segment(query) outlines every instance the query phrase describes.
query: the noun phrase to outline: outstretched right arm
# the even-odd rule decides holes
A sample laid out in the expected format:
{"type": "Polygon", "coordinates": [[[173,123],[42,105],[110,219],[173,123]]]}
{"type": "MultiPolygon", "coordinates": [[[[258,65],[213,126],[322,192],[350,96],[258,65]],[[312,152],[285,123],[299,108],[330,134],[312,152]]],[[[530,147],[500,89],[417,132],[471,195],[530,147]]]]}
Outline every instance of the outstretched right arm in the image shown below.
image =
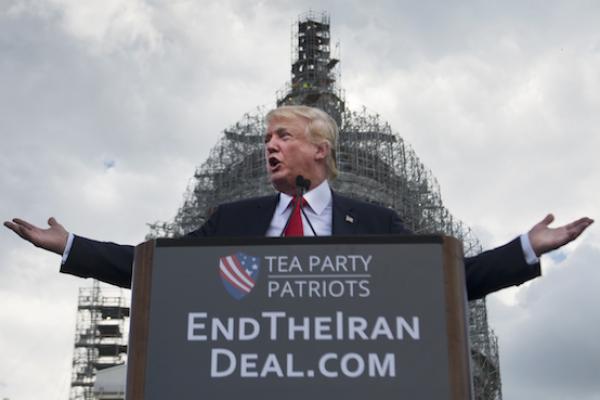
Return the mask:
{"type": "MultiPolygon", "coordinates": [[[[131,287],[132,269],[134,254],[134,246],[122,245],[110,242],[102,242],[74,235],[72,243],[68,251],[68,257],[64,255],[70,233],[52,217],[48,221],[49,228],[43,229],[21,219],[16,218],[10,221],[5,221],[4,225],[25,240],[39,247],[57,254],[63,256],[63,260],[60,271],[85,278],[90,277],[111,284],[127,288],[131,287]]],[[[207,222],[199,229],[186,235],[190,237],[214,236],[216,232],[216,222],[219,214],[215,212],[207,222]]]]}
{"type": "MultiPolygon", "coordinates": [[[[112,284],[123,287],[130,287],[133,256],[133,246],[120,245],[108,242],[101,242],[73,235],[73,241],[67,258],[63,257],[63,261],[60,271],[85,278],[90,277],[112,284]]],[[[69,232],[52,217],[48,221],[49,226],[46,230],[36,226],[24,220],[17,218],[10,221],[5,221],[4,225],[25,240],[36,246],[63,256],[68,243],[69,232]]]]}

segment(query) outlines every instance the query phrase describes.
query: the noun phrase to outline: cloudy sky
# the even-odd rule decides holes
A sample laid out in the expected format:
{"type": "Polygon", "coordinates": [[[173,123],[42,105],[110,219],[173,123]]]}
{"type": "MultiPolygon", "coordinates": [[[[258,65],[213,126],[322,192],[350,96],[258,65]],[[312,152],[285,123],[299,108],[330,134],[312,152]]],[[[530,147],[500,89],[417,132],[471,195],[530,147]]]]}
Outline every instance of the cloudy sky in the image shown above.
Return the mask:
{"type": "MultiPolygon", "coordinates": [[[[0,188],[0,219],[22,216],[41,226],[52,215],[72,231],[86,236],[126,243],[139,243],[148,231],[147,222],[173,218],[194,170],[205,158],[223,130],[259,105],[273,106],[276,92],[289,78],[291,24],[298,15],[310,9],[330,11],[333,37],[341,42],[342,78],[348,106],[375,111],[409,142],[438,179],[447,208],[474,229],[487,247],[501,244],[527,229],[552,210],[561,224],[583,215],[600,218],[600,134],[600,3],[593,1],[455,1],[370,1],[368,9],[362,1],[247,1],[105,0],[101,2],[74,0],[1,0],[0,5],[0,188]]],[[[489,296],[490,321],[499,338],[504,399],[600,399],[600,229],[597,223],[576,243],[543,259],[543,278],[522,287],[489,296]]],[[[60,257],[37,250],[3,228],[0,232],[0,399],[67,399],[74,333],[77,288],[90,282],[57,273],[60,257]]]]}

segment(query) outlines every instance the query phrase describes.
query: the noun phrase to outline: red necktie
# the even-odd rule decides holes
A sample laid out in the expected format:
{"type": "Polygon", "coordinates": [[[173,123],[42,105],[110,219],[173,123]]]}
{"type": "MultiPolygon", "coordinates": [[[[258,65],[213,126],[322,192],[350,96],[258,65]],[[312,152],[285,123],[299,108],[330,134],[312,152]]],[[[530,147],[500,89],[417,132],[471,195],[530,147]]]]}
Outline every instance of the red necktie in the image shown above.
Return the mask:
{"type": "MultiPolygon", "coordinates": [[[[301,214],[301,207],[303,207],[307,204],[306,200],[302,197],[301,204],[299,204],[293,209],[291,218],[287,227],[285,230],[284,235],[285,237],[304,236],[303,224],[301,214]]],[[[293,208],[297,201],[298,203],[298,197],[294,197],[291,204],[293,208]]]]}

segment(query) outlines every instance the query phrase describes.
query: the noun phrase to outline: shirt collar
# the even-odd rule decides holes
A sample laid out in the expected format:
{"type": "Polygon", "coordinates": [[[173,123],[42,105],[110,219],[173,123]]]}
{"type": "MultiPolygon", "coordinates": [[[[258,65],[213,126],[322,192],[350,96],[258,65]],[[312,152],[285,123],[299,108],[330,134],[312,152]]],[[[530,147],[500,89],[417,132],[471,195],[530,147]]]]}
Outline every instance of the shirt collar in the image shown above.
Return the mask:
{"type": "MultiPolygon", "coordinates": [[[[319,216],[332,202],[332,195],[330,187],[327,180],[324,180],[323,182],[313,189],[306,193],[305,192],[304,198],[313,211],[319,216]]],[[[293,198],[294,197],[284,193],[280,193],[279,200],[276,209],[276,214],[283,214],[287,209],[293,198]]]]}

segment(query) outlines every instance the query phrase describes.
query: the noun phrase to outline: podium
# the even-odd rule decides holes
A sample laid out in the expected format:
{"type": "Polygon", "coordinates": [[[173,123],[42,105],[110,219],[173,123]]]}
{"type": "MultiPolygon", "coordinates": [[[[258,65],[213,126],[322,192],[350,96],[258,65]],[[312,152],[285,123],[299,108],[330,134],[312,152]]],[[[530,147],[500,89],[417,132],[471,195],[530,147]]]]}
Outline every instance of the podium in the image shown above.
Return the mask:
{"type": "Polygon", "coordinates": [[[237,399],[244,396],[263,400],[288,399],[308,400],[343,399],[472,399],[462,245],[454,238],[443,236],[354,236],[348,237],[155,239],[136,246],[132,292],[132,306],[127,379],[127,400],[184,399],[237,399]]]}

